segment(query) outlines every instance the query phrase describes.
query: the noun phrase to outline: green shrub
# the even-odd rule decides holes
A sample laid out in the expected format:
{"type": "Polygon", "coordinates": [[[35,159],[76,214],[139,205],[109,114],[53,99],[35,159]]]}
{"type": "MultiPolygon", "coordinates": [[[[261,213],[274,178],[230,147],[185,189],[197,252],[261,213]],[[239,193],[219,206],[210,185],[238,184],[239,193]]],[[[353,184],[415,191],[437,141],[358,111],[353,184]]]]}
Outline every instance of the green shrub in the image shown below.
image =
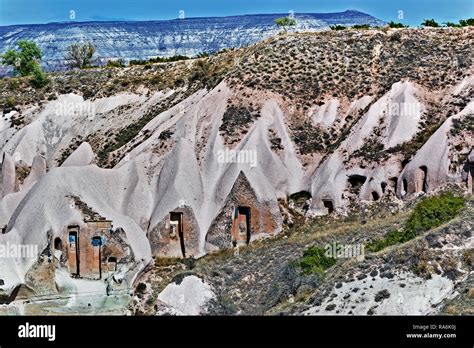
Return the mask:
{"type": "Polygon", "coordinates": [[[15,90],[18,88],[19,84],[19,82],[17,78],[10,78],[9,81],[8,86],[9,84],[9,89],[14,91],[15,90]]]}
{"type": "Polygon", "coordinates": [[[430,27],[439,27],[439,24],[433,19],[425,19],[421,25],[423,26],[430,27]]]}
{"type": "Polygon", "coordinates": [[[14,76],[28,76],[33,74],[38,65],[38,61],[41,60],[42,54],[40,49],[35,42],[31,41],[23,40],[17,41],[18,50],[10,49],[5,52],[1,57],[2,65],[9,66],[13,67],[13,72],[14,76]]]}
{"type": "Polygon", "coordinates": [[[371,27],[367,24],[359,24],[361,25],[357,24],[359,25],[353,25],[352,28],[355,29],[368,29],[371,27]]]}
{"type": "Polygon", "coordinates": [[[440,195],[426,198],[417,204],[415,208],[409,217],[403,229],[390,231],[383,239],[377,239],[370,242],[367,246],[367,250],[374,252],[381,250],[392,245],[404,243],[414,238],[420,234],[449,221],[458,214],[465,204],[464,198],[455,196],[451,193],[444,193],[440,195]]]}
{"type": "Polygon", "coordinates": [[[14,97],[10,96],[6,98],[5,102],[5,106],[9,108],[11,108],[15,106],[16,105],[16,101],[14,97]]]}
{"type": "Polygon", "coordinates": [[[86,68],[91,67],[96,60],[94,56],[96,52],[96,46],[90,42],[86,42],[84,43],[74,43],[68,46],[65,58],[71,68],[77,68],[82,69],[86,68]]]}
{"type": "Polygon", "coordinates": [[[345,30],[346,28],[345,26],[339,25],[334,25],[329,27],[331,28],[329,29],[334,30],[345,30]]]}
{"type": "Polygon", "coordinates": [[[118,68],[125,67],[125,63],[123,59],[119,58],[121,59],[113,60],[108,60],[106,66],[107,67],[111,67],[118,68]]]}
{"type": "Polygon", "coordinates": [[[165,57],[159,57],[151,58],[147,60],[130,60],[129,64],[130,66],[135,65],[144,65],[152,63],[158,63],[173,62],[182,60],[186,60],[190,59],[190,57],[181,55],[175,55],[177,56],[165,57]]]}
{"type": "Polygon", "coordinates": [[[468,18],[470,19],[463,20],[459,20],[459,25],[463,27],[468,26],[474,26],[474,18],[468,18]]]}
{"type": "Polygon", "coordinates": [[[192,82],[199,81],[203,83],[204,84],[206,84],[210,77],[212,68],[211,69],[211,64],[207,61],[201,60],[197,60],[193,65],[191,73],[190,71],[189,81],[192,82]]]}
{"type": "Polygon", "coordinates": [[[336,264],[336,258],[326,256],[326,251],[324,248],[320,248],[312,246],[303,253],[303,257],[299,260],[298,264],[299,266],[305,274],[323,274],[325,270],[331,267],[336,264]]]}
{"type": "MultiPolygon", "coordinates": [[[[17,42],[18,50],[10,49],[0,57],[3,65],[13,67],[13,72],[14,76],[30,76],[30,81],[33,86],[39,88],[47,84],[48,80],[39,63],[41,59],[42,55],[40,48],[33,41],[21,40],[17,42]]],[[[16,88],[18,84],[16,80],[11,82],[12,89],[16,88]]]]}
{"type": "Polygon", "coordinates": [[[37,88],[40,88],[44,86],[48,83],[48,79],[46,74],[44,73],[39,65],[36,65],[33,71],[31,76],[30,81],[33,86],[37,88]]]}
{"type": "Polygon", "coordinates": [[[407,28],[408,26],[401,23],[393,22],[395,21],[390,21],[387,25],[391,28],[407,28]]]}
{"type": "Polygon", "coordinates": [[[382,239],[376,239],[372,241],[368,244],[366,248],[367,250],[372,252],[376,252],[385,248],[389,246],[397,244],[402,243],[403,237],[403,231],[396,230],[392,230],[382,239]]]}
{"type": "Polygon", "coordinates": [[[296,25],[296,20],[292,18],[288,17],[281,17],[283,18],[278,18],[274,20],[274,21],[278,27],[283,28],[286,33],[288,29],[288,28],[296,25]]]}
{"type": "Polygon", "coordinates": [[[413,238],[417,235],[436,227],[450,220],[459,213],[460,210],[464,207],[465,201],[463,197],[457,197],[450,193],[444,193],[438,196],[429,197],[418,203],[413,212],[410,216],[404,228],[405,234],[409,239],[413,238]]]}
{"type": "Polygon", "coordinates": [[[462,27],[461,24],[457,24],[452,22],[447,21],[449,22],[445,22],[444,25],[447,27],[453,27],[458,28],[462,27]]]}
{"type": "Polygon", "coordinates": [[[210,56],[211,55],[207,52],[202,52],[198,53],[195,57],[196,58],[205,58],[210,56]]]}

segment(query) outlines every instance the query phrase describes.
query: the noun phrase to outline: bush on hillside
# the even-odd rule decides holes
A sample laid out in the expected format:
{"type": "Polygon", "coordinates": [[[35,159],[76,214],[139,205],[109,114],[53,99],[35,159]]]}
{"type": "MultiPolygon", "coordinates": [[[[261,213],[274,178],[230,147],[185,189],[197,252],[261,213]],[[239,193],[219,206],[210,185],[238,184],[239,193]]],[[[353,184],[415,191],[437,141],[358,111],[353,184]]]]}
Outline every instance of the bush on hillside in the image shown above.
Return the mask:
{"type": "Polygon", "coordinates": [[[406,28],[409,26],[398,22],[399,23],[392,21],[390,21],[387,25],[391,28],[406,28]]]}
{"type": "Polygon", "coordinates": [[[418,203],[402,229],[390,231],[383,239],[377,239],[370,242],[367,246],[367,250],[375,252],[392,245],[404,243],[429,230],[449,221],[458,214],[465,204],[464,198],[455,196],[451,193],[444,193],[438,196],[429,197],[424,199],[418,203]]]}
{"type": "Polygon", "coordinates": [[[299,266],[305,274],[323,274],[325,270],[331,267],[336,264],[336,258],[326,256],[326,251],[324,248],[320,248],[312,246],[303,253],[303,257],[299,260],[298,264],[299,266]]]}

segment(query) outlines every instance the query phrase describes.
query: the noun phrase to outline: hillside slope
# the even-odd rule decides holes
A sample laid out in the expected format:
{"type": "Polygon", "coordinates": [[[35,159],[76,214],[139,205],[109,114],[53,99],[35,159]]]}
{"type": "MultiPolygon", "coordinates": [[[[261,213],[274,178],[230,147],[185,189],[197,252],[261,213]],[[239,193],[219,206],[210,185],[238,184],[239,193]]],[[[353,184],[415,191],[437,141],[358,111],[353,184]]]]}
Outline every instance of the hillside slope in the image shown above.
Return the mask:
{"type": "MultiPolygon", "coordinates": [[[[64,69],[66,63],[64,57],[68,46],[74,43],[87,41],[93,43],[97,48],[98,63],[104,63],[108,60],[121,58],[127,61],[134,59],[148,59],[154,57],[168,57],[178,55],[193,56],[205,52],[216,52],[224,49],[237,48],[250,45],[277,34],[279,30],[273,20],[289,15],[285,14],[262,14],[220,17],[187,18],[168,20],[142,21],[125,21],[81,22],[71,21],[63,23],[0,26],[0,52],[14,47],[18,40],[31,40],[37,43],[44,53],[43,64],[48,69],[64,69]]],[[[373,26],[381,26],[385,23],[368,14],[352,10],[334,13],[321,13],[295,14],[294,18],[298,21],[293,31],[316,31],[328,29],[330,25],[344,25],[348,26],[366,24],[373,26]]]]}
{"type": "MultiPolygon", "coordinates": [[[[277,235],[289,225],[324,215],[346,216],[372,205],[383,204],[396,213],[405,203],[453,184],[463,193],[472,193],[473,157],[471,141],[474,109],[473,97],[472,28],[428,30],[372,30],[294,34],[275,37],[249,47],[195,60],[116,69],[97,69],[51,74],[48,86],[34,91],[25,79],[1,79],[0,94],[5,103],[0,125],[2,157],[0,216],[1,242],[35,244],[42,256],[54,259],[45,272],[35,259],[17,258],[1,263],[2,294],[7,298],[16,291],[56,292],[81,291],[80,283],[60,291],[55,285],[71,268],[69,239],[75,228],[90,231],[93,222],[110,222],[111,227],[104,230],[109,255],[100,264],[107,268],[108,289],[129,290],[153,257],[196,257],[277,235]],[[176,223],[180,226],[179,236],[172,230],[176,223]],[[48,278],[47,286],[38,275],[48,278]]],[[[72,277],[70,283],[81,281],[72,277]]]]}

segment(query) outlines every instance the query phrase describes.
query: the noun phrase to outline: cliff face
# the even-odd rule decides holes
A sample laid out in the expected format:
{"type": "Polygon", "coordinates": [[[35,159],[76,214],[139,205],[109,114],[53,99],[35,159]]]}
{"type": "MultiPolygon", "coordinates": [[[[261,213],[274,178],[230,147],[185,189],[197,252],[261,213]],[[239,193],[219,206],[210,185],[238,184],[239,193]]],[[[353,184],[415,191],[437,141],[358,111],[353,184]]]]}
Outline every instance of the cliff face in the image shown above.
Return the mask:
{"type": "MultiPolygon", "coordinates": [[[[49,86],[34,91],[25,80],[3,79],[0,86],[2,98],[15,97],[15,105],[4,108],[0,125],[0,146],[3,152],[0,225],[5,227],[0,240],[39,245],[39,252],[54,252],[56,237],[65,243],[69,226],[83,226],[88,215],[70,200],[77,197],[121,233],[120,240],[132,249],[122,264],[112,252],[102,262],[118,262],[115,275],[131,286],[135,277],[150,261],[152,256],[199,256],[215,250],[251,243],[255,240],[277,234],[296,217],[287,211],[288,202],[307,219],[329,214],[341,216],[357,211],[362,206],[384,203],[401,206],[417,196],[434,192],[451,182],[465,192],[472,189],[472,121],[474,117],[471,28],[451,30],[379,30],[293,34],[270,39],[250,47],[195,60],[118,69],[100,69],[51,75],[49,86]]],[[[37,260],[21,258],[4,265],[2,292],[8,293],[25,282],[24,277],[37,260]]],[[[59,257],[55,268],[64,271],[72,267],[59,257]]]]}
{"type": "MultiPolygon", "coordinates": [[[[250,15],[226,17],[196,18],[154,21],[112,22],[55,23],[40,25],[19,25],[0,27],[0,52],[13,47],[18,40],[24,39],[35,41],[42,50],[44,55],[43,62],[46,67],[52,69],[61,68],[67,47],[73,43],[89,41],[96,45],[98,57],[103,61],[111,58],[115,59],[122,58],[126,60],[135,59],[148,59],[152,57],[167,57],[177,55],[194,56],[203,52],[216,52],[223,49],[250,45],[274,35],[279,31],[273,20],[289,14],[269,14],[267,15],[250,15]]],[[[367,24],[375,26],[383,25],[383,22],[367,14],[356,11],[347,11],[338,13],[314,14],[295,14],[298,23],[294,30],[301,31],[329,29],[329,25],[338,24],[350,26],[357,24],[367,24]]]]}

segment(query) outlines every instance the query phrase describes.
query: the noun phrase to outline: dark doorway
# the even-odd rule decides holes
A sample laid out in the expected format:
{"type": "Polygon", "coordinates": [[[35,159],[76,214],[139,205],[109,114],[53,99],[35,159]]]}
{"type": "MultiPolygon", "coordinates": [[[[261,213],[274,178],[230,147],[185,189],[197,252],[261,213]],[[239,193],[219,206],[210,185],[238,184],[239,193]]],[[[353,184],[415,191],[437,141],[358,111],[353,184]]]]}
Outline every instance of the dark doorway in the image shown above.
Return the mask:
{"type": "Polygon", "coordinates": [[[375,191],[373,191],[372,194],[373,201],[378,201],[380,197],[379,198],[379,194],[375,191]]]}
{"type": "Polygon", "coordinates": [[[422,191],[426,193],[428,192],[427,177],[427,167],[425,166],[421,166],[420,169],[422,173],[421,172],[422,184],[422,191]]]}
{"type": "Polygon", "coordinates": [[[79,248],[78,229],[73,230],[69,229],[68,239],[69,243],[69,252],[68,259],[69,267],[71,275],[78,277],[80,276],[79,248]]]}
{"type": "Polygon", "coordinates": [[[382,182],[381,185],[382,193],[384,193],[385,195],[387,184],[386,182],[382,182]]]}
{"type": "Polygon", "coordinates": [[[109,257],[108,260],[108,269],[109,273],[111,271],[115,272],[117,269],[117,259],[114,257],[109,257]]]}
{"type": "Polygon", "coordinates": [[[101,254],[102,238],[99,236],[93,236],[91,240],[92,245],[93,249],[92,268],[93,273],[98,274],[99,279],[101,279],[101,254]]]}
{"type": "Polygon", "coordinates": [[[245,206],[239,206],[238,209],[238,220],[239,224],[245,221],[245,240],[247,244],[250,242],[250,235],[251,237],[250,228],[250,208],[245,206]]]}
{"type": "Polygon", "coordinates": [[[403,182],[403,188],[404,194],[407,194],[408,192],[408,183],[406,179],[403,179],[402,184],[403,182]]]}
{"type": "Polygon", "coordinates": [[[55,238],[54,242],[54,246],[55,250],[59,250],[62,251],[62,242],[60,238],[58,237],[56,238],[55,238]]]}
{"type": "Polygon", "coordinates": [[[355,174],[348,176],[348,180],[352,188],[357,191],[357,190],[361,190],[360,189],[367,179],[366,176],[355,174]]]}
{"type": "Polygon", "coordinates": [[[334,204],[332,200],[327,199],[323,199],[323,203],[324,207],[328,210],[328,214],[332,214],[334,211],[334,204]]]}
{"type": "Polygon", "coordinates": [[[362,175],[354,174],[353,175],[349,175],[349,180],[348,178],[349,183],[351,186],[351,191],[356,194],[359,193],[360,189],[367,179],[368,178],[362,175]]]}
{"type": "Polygon", "coordinates": [[[179,212],[171,212],[170,215],[170,229],[176,229],[176,231],[170,231],[170,235],[172,233],[177,233],[179,238],[180,244],[181,249],[183,257],[186,257],[185,243],[184,239],[183,220],[183,213],[179,212]]]}

